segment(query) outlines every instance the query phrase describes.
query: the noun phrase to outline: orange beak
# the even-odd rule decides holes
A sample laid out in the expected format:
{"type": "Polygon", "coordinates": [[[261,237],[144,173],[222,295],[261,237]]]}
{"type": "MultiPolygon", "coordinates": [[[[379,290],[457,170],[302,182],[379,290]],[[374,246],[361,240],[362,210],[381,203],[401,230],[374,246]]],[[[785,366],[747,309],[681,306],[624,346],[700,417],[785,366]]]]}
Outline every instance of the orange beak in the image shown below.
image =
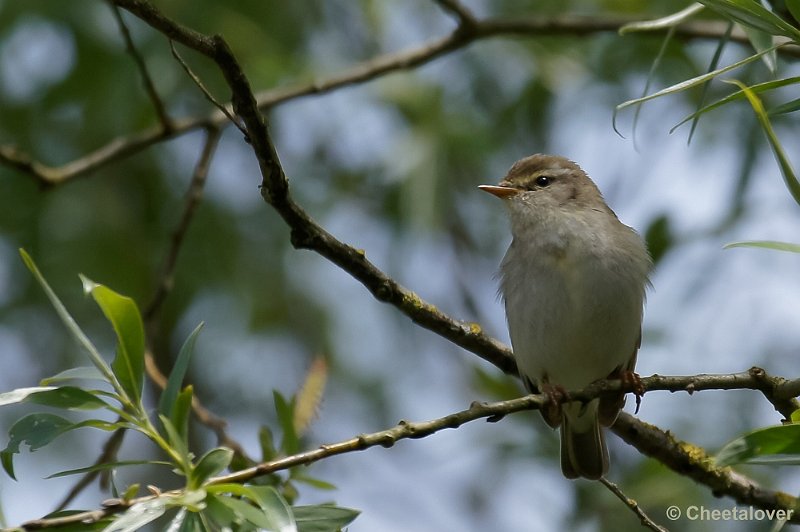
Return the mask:
{"type": "Polygon", "coordinates": [[[478,188],[483,191],[491,194],[501,199],[510,197],[515,195],[520,192],[518,189],[506,186],[484,185],[479,185],[478,188]]]}

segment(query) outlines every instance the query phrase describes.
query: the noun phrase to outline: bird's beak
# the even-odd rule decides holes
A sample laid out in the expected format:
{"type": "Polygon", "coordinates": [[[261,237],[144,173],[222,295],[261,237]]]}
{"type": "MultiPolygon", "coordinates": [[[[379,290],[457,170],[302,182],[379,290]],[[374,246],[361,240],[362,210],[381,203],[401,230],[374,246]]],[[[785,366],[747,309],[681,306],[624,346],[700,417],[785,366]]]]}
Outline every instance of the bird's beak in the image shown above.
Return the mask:
{"type": "Polygon", "coordinates": [[[519,193],[519,189],[514,188],[506,186],[484,185],[479,185],[478,188],[483,191],[491,194],[497,197],[502,199],[510,197],[515,195],[519,193]]]}

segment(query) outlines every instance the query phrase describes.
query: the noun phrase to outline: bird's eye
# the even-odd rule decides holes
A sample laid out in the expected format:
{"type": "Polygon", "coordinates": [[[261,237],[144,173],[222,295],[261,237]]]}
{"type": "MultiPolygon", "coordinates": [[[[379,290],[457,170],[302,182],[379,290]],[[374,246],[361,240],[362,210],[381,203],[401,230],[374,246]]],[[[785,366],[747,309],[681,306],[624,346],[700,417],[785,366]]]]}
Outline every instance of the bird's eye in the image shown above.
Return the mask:
{"type": "Polygon", "coordinates": [[[543,176],[538,176],[535,180],[535,184],[540,187],[546,187],[550,185],[552,181],[552,178],[542,175],[543,176]]]}

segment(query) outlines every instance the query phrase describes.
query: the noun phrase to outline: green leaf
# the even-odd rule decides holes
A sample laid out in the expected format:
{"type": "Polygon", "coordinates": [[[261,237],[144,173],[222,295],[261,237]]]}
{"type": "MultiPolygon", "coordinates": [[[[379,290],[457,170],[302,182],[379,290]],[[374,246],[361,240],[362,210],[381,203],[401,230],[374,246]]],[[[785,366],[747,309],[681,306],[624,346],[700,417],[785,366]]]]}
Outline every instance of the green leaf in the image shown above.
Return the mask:
{"type": "Polygon", "coordinates": [[[233,526],[240,516],[228,506],[220,501],[221,498],[225,498],[225,496],[208,493],[210,494],[206,499],[206,508],[204,515],[212,519],[217,524],[219,528],[227,527],[231,529],[236,530],[233,526]]]}
{"type": "Polygon", "coordinates": [[[172,410],[170,416],[173,425],[178,432],[182,440],[188,441],[188,428],[193,396],[193,388],[190,384],[180,393],[172,406],[172,410]]]}
{"type": "Polygon", "coordinates": [[[102,373],[99,372],[96,367],[90,366],[80,367],[68,369],[50,377],[41,380],[40,384],[44,386],[72,380],[95,380],[106,381],[102,373]]]}
{"type": "Polygon", "coordinates": [[[229,466],[234,454],[232,450],[224,447],[219,447],[209,451],[203,455],[193,469],[189,483],[191,488],[199,488],[210,478],[224,470],[229,466]]]}
{"type": "Polygon", "coordinates": [[[785,4],[787,8],[797,22],[800,22],[800,0],[785,0],[785,4]]]}
{"type": "Polygon", "coordinates": [[[726,244],[722,249],[727,249],[741,247],[750,247],[763,248],[789,252],[800,253],[800,245],[796,244],[774,241],[743,241],[726,244]]]}
{"type": "Polygon", "coordinates": [[[158,411],[163,415],[171,417],[172,407],[181,389],[182,383],[188,369],[189,363],[193,354],[195,342],[198,335],[204,324],[200,323],[190,334],[185,341],[179,352],[178,356],[168,378],[167,384],[162,394],[159,402],[158,411]]]}
{"type": "Polygon", "coordinates": [[[800,97],[773,108],[768,111],[768,116],[775,116],[794,112],[800,109],[800,97]]]}
{"type": "Polygon", "coordinates": [[[26,399],[27,402],[60,408],[78,410],[92,410],[110,406],[104,401],[91,392],[76,387],[68,386],[64,386],[48,390],[32,393],[26,399]]]}
{"type": "Polygon", "coordinates": [[[233,483],[206,486],[208,493],[216,497],[218,501],[234,511],[242,518],[247,520],[257,526],[270,530],[290,532],[296,530],[293,515],[290,507],[275,489],[270,486],[245,486],[233,483]],[[224,496],[225,493],[248,499],[260,508],[256,508],[242,500],[224,496]]]}
{"type": "MultiPolygon", "coordinates": [[[[744,91],[739,90],[717,101],[702,108],[683,119],[669,131],[674,132],[678,127],[691,120],[696,120],[699,116],[733,101],[746,98],[744,91]]],[[[791,77],[789,78],[769,81],[754,85],[748,88],[753,92],[759,93],[788,85],[800,83],[800,77],[791,77]]]]}
{"type": "Polygon", "coordinates": [[[19,252],[26,266],[40,285],[60,318],[76,341],[88,354],[92,363],[101,373],[106,381],[115,385],[116,381],[111,370],[96,348],[80,328],[52,289],[46,281],[31,257],[27,253],[25,250],[20,248],[19,252]]]}
{"type": "MultiPolygon", "coordinates": [[[[743,28],[754,49],[758,52],[764,51],[774,46],[775,42],[775,38],[772,34],[745,26],[743,28]]],[[[762,60],[767,67],[770,73],[774,76],[777,71],[777,54],[775,50],[770,51],[762,56],[762,60]]]]}
{"type": "Polygon", "coordinates": [[[275,530],[282,531],[295,531],[297,530],[295,521],[291,507],[275,488],[271,486],[248,486],[251,491],[256,495],[256,501],[265,513],[274,524],[275,530]]]}
{"type": "Polygon", "coordinates": [[[638,22],[634,22],[623,25],[619,30],[619,34],[623,35],[634,32],[653,31],[676,27],[689,19],[704,8],[703,4],[693,3],[680,11],[664,17],[652,20],[638,22]]]}
{"type": "Polygon", "coordinates": [[[239,519],[242,519],[264,530],[278,532],[296,532],[297,528],[292,519],[289,523],[283,522],[280,518],[276,518],[268,513],[262,508],[254,506],[244,500],[221,496],[217,496],[216,500],[226,506],[234,512],[239,519]]]}
{"type": "Polygon", "coordinates": [[[800,204],[800,183],[792,167],[791,163],[774,131],[761,101],[750,89],[740,82],[735,80],[728,81],[738,86],[743,90],[768,138],[769,143],[778,162],[781,170],[784,181],[789,191],[797,203],[800,204]]]}
{"type": "Polygon", "coordinates": [[[290,477],[293,481],[301,482],[318,489],[323,490],[335,490],[338,488],[333,484],[323,480],[308,476],[302,473],[303,470],[295,468],[291,470],[290,477]]]}
{"type": "Polygon", "coordinates": [[[81,474],[107,470],[122,467],[137,465],[157,465],[172,466],[171,462],[151,460],[131,460],[127,461],[110,462],[99,464],[95,464],[91,466],[63,471],[52,474],[46,477],[46,479],[63,477],[77,474],[81,474]]]}
{"type": "MultiPolygon", "coordinates": [[[[718,43],[708,69],[709,72],[717,69],[724,49],[728,43],[735,24],[730,22],[724,34],[720,39],[718,43]]],[[[710,81],[703,84],[702,92],[699,101],[698,106],[703,106],[706,100],[711,85],[710,81]]],[[[687,140],[687,144],[690,144],[699,122],[699,115],[696,115],[692,122],[687,140]]],[[[670,132],[674,131],[674,127],[670,132]]]]}
{"type": "Polygon", "coordinates": [[[9,431],[9,443],[3,451],[0,460],[7,474],[16,480],[13,470],[13,454],[20,453],[20,445],[24,443],[28,445],[31,452],[35,451],[51,442],[62,434],[76,427],[75,423],[59,416],[47,413],[38,413],[25,416],[12,425],[9,431]]]}
{"type": "Polygon", "coordinates": [[[800,43],[800,31],[755,0],[698,0],[703,4],[726,17],[749,27],[774,35],[783,35],[795,41],[800,43]]]}
{"type": "Polygon", "coordinates": [[[266,462],[272,460],[278,456],[278,453],[274,443],[274,438],[271,429],[266,426],[261,426],[259,430],[259,441],[262,457],[262,461],[266,462]]]}
{"type": "Polygon", "coordinates": [[[790,418],[793,424],[794,423],[800,423],[800,409],[796,409],[798,410],[793,411],[790,418]]]}
{"type": "Polygon", "coordinates": [[[657,92],[643,97],[630,100],[616,106],[612,120],[615,131],[618,131],[616,125],[616,116],[618,112],[625,108],[657,98],[668,95],[677,93],[707,82],[721,74],[732,70],[752,62],[758,59],[765,54],[773,50],[780,48],[784,44],[779,44],[769,49],[757,53],[733,64],[727,66],[684,81],[661,90],[657,92]]]}
{"type": "Polygon", "coordinates": [[[171,447],[177,454],[180,458],[179,466],[183,474],[188,475],[191,467],[191,456],[188,449],[188,441],[186,437],[180,434],[169,419],[162,415],[158,415],[163,427],[165,435],[171,447]]]}
{"type": "Polygon", "coordinates": [[[169,501],[166,497],[157,497],[157,498],[137,503],[132,506],[105,528],[103,532],[130,532],[138,529],[162,516],[165,512],[169,501]]]}
{"type": "Polygon", "coordinates": [[[142,319],[135,302],[130,298],[119,294],[103,285],[98,284],[81,275],[85,291],[91,294],[114,329],[118,340],[116,356],[112,364],[113,372],[122,388],[132,402],[140,404],[144,373],[144,333],[142,319]]]}
{"type": "Polygon", "coordinates": [[[0,393],[0,406],[25,402],[30,395],[52,390],[56,388],[48,386],[41,386],[39,387],[35,387],[21,388],[7,392],[0,393]]]}
{"type": "Polygon", "coordinates": [[[356,519],[360,512],[357,510],[329,505],[316,505],[314,506],[297,506],[292,509],[296,520],[298,532],[335,532],[342,529],[356,519]]]}
{"type": "Polygon", "coordinates": [[[289,402],[277,391],[273,391],[276,414],[283,433],[281,448],[286,455],[296,454],[299,450],[299,440],[294,427],[294,401],[289,402]]]}
{"type": "MultiPolygon", "coordinates": [[[[746,462],[751,462],[758,458],[771,455],[800,455],[800,424],[792,424],[770,427],[757,430],[734,440],[725,445],[716,458],[716,464],[721,467],[746,462]]],[[[797,460],[797,456],[792,459],[797,460]]]]}

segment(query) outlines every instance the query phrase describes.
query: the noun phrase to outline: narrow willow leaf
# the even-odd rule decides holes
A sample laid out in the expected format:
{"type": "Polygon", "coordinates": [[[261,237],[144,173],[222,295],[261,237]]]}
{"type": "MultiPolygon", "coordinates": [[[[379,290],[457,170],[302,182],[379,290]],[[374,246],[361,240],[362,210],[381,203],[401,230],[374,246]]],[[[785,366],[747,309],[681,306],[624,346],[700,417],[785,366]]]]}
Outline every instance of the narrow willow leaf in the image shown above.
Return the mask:
{"type": "Polygon", "coordinates": [[[703,5],[695,2],[680,11],[664,17],[652,20],[628,23],[622,26],[619,30],[620,35],[636,32],[664,30],[663,29],[676,27],[689,19],[704,9],[703,5]]]}
{"type": "Polygon", "coordinates": [[[20,403],[24,401],[32,394],[40,393],[45,391],[49,391],[56,388],[49,386],[41,386],[39,387],[35,387],[21,388],[7,392],[0,393],[0,406],[11,404],[20,403]]]}
{"type": "Polygon", "coordinates": [[[233,530],[232,526],[239,516],[230,508],[219,500],[222,496],[209,494],[209,495],[206,499],[206,510],[204,513],[205,516],[213,520],[217,525],[219,529],[226,527],[233,530]]]}
{"type": "Polygon", "coordinates": [[[308,476],[302,473],[300,469],[292,469],[290,476],[291,480],[303,483],[318,489],[330,491],[338,489],[337,487],[332,483],[308,476]]]}
{"type": "Polygon", "coordinates": [[[296,454],[299,450],[299,439],[294,429],[294,410],[293,401],[289,402],[277,391],[273,391],[276,414],[283,433],[281,448],[286,455],[296,454]]]}
{"type": "MultiPolygon", "coordinates": [[[[754,49],[758,52],[766,50],[774,46],[775,42],[775,38],[772,34],[745,26],[743,28],[754,49]]],[[[763,55],[762,60],[774,77],[777,71],[777,54],[775,50],[763,55]]]]}
{"type": "Polygon", "coordinates": [[[726,17],[752,28],[774,35],[783,35],[795,41],[800,43],[800,31],[755,0],[698,0],[703,4],[726,17]]]}
{"type": "Polygon", "coordinates": [[[172,466],[171,462],[151,460],[132,460],[128,461],[109,462],[85,467],[57,472],[46,477],[48,479],[69,476],[77,474],[81,474],[107,470],[122,467],[137,465],[157,465],[172,466]]]}
{"type": "MultiPolygon", "coordinates": [[[[737,90],[737,91],[717,101],[702,108],[681,120],[678,124],[671,129],[670,133],[674,132],[680,126],[691,120],[696,120],[699,116],[733,101],[746,98],[743,90],[737,90]]],[[[752,92],[759,93],[788,85],[796,84],[800,84],[800,77],[792,77],[765,82],[754,85],[749,88],[752,92]]]]}
{"type": "Polygon", "coordinates": [[[104,381],[106,380],[102,374],[94,366],[87,366],[85,367],[70,368],[55,375],[41,380],[41,385],[46,386],[66,381],[77,380],[99,380],[104,381]]]}
{"type": "Polygon", "coordinates": [[[8,475],[16,480],[13,470],[13,455],[19,453],[21,444],[28,444],[31,453],[50,443],[63,433],[75,428],[75,423],[57,415],[46,413],[38,413],[25,416],[13,424],[9,431],[9,442],[2,452],[1,462],[8,475]]]}
{"type": "Polygon", "coordinates": [[[271,486],[249,486],[250,490],[256,494],[258,504],[274,524],[276,530],[283,532],[296,532],[297,528],[293,513],[290,506],[277,490],[271,486]]]}
{"type": "Polygon", "coordinates": [[[44,405],[59,408],[78,410],[91,410],[109,407],[108,403],[99,398],[95,394],[77,387],[66,386],[56,388],[35,393],[30,395],[26,398],[26,402],[44,405]]]}
{"type": "Polygon", "coordinates": [[[715,459],[717,465],[721,467],[750,461],[763,457],[773,455],[800,455],[800,424],[795,424],[770,427],[757,430],[734,440],[725,445],[715,459]]]}
{"type": "Polygon", "coordinates": [[[330,505],[316,505],[314,506],[297,506],[292,508],[297,525],[298,532],[328,532],[342,529],[356,519],[360,513],[358,510],[330,505]]]}
{"type": "Polygon", "coordinates": [[[219,447],[209,451],[200,458],[192,471],[189,483],[190,487],[194,489],[198,488],[210,478],[218,474],[227,468],[231,462],[234,454],[232,450],[224,447],[219,447]]]}
{"type": "Polygon", "coordinates": [[[297,530],[295,526],[281,528],[279,523],[275,523],[262,509],[244,500],[223,496],[216,496],[216,500],[229,508],[238,518],[264,530],[274,532],[293,532],[297,530]]]}
{"type": "MultiPolygon", "coordinates": [[[[716,49],[709,66],[708,71],[717,70],[722,53],[730,38],[734,26],[734,22],[730,22],[723,36],[719,41],[716,49]]],[[[698,113],[692,121],[692,122],[687,140],[687,144],[690,144],[699,122],[699,115],[698,113]]],[[[704,84],[699,101],[699,107],[703,106],[706,100],[711,85],[710,81],[704,84]]],[[[676,129],[674,128],[670,130],[670,133],[676,129]]]]}
{"type": "Polygon", "coordinates": [[[800,0],[785,0],[785,4],[787,8],[797,22],[800,22],[800,0]]]}
{"type": "Polygon", "coordinates": [[[794,112],[800,110],[800,97],[773,108],[768,111],[768,116],[775,116],[794,112]]]}
{"type": "Polygon", "coordinates": [[[668,87],[650,95],[626,101],[616,106],[612,121],[615,131],[619,132],[616,126],[616,116],[622,109],[660,97],[680,92],[696,86],[711,80],[721,74],[735,69],[757,60],[766,53],[779,48],[785,44],[779,44],[771,48],[755,54],[728,66],[715,70],[668,87]]]}
{"type": "Polygon", "coordinates": [[[183,391],[178,395],[173,405],[170,414],[170,420],[180,436],[184,441],[188,441],[188,429],[193,397],[193,387],[190,385],[185,387],[183,391]]]}
{"type": "Polygon", "coordinates": [[[789,191],[797,203],[800,204],[800,184],[789,159],[774,131],[761,101],[756,94],[743,84],[735,80],[729,82],[738,86],[743,90],[768,138],[769,143],[778,162],[781,170],[784,181],[789,191]]]}
{"type": "Polygon", "coordinates": [[[140,529],[145,525],[161,517],[165,513],[167,506],[169,500],[165,497],[157,497],[157,498],[134,504],[104,529],[104,532],[128,532],[140,529]]]}
{"type": "Polygon", "coordinates": [[[44,291],[58,315],[76,341],[88,354],[91,361],[102,374],[105,380],[113,384],[116,382],[111,369],[102,357],[96,348],[77,324],[58,297],[46,281],[31,257],[25,250],[20,248],[19,251],[23,261],[27,267],[44,291]]]}
{"type": "Polygon", "coordinates": [[[84,286],[84,290],[92,296],[112,325],[118,340],[116,356],[112,364],[112,369],[119,383],[131,401],[136,404],[140,403],[144,376],[144,331],[141,316],[135,302],[130,298],[119,294],[103,285],[98,284],[81,275],[84,286]]]}
{"type": "Polygon", "coordinates": [[[188,474],[190,470],[191,458],[188,448],[188,440],[180,434],[169,419],[165,416],[159,415],[160,420],[163,428],[163,431],[171,447],[180,458],[179,466],[183,474],[188,474]]]}
{"type": "MultiPolygon", "coordinates": [[[[655,76],[657,70],[666,52],[668,45],[671,41],[675,32],[675,27],[670,27],[663,40],[660,49],[649,70],[645,85],[642,91],[643,96],[649,92],[651,84],[655,76]]],[[[634,142],[634,146],[636,146],[636,130],[639,120],[642,104],[636,106],[636,109],[634,115],[632,129],[632,135],[634,142]]]]}
{"type": "Polygon", "coordinates": [[[327,363],[324,357],[318,356],[313,361],[303,384],[297,394],[294,404],[293,426],[295,432],[298,436],[302,436],[308,428],[317,414],[322,398],[324,392],[327,379],[327,363]]]}
{"type": "Polygon", "coordinates": [[[722,249],[727,249],[741,247],[750,247],[763,248],[789,252],[800,253],[800,244],[796,244],[774,241],[743,241],[726,244],[722,249]]]}
{"type": "Polygon", "coordinates": [[[200,323],[190,334],[185,341],[179,352],[178,356],[168,378],[167,384],[160,398],[158,409],[161,414],[167,416],[171,416],[172,407],[181,389],[182,383],[188,369],[191,358],[194,351],[194,346],[198,335],[204,324],[200,323]]]}

